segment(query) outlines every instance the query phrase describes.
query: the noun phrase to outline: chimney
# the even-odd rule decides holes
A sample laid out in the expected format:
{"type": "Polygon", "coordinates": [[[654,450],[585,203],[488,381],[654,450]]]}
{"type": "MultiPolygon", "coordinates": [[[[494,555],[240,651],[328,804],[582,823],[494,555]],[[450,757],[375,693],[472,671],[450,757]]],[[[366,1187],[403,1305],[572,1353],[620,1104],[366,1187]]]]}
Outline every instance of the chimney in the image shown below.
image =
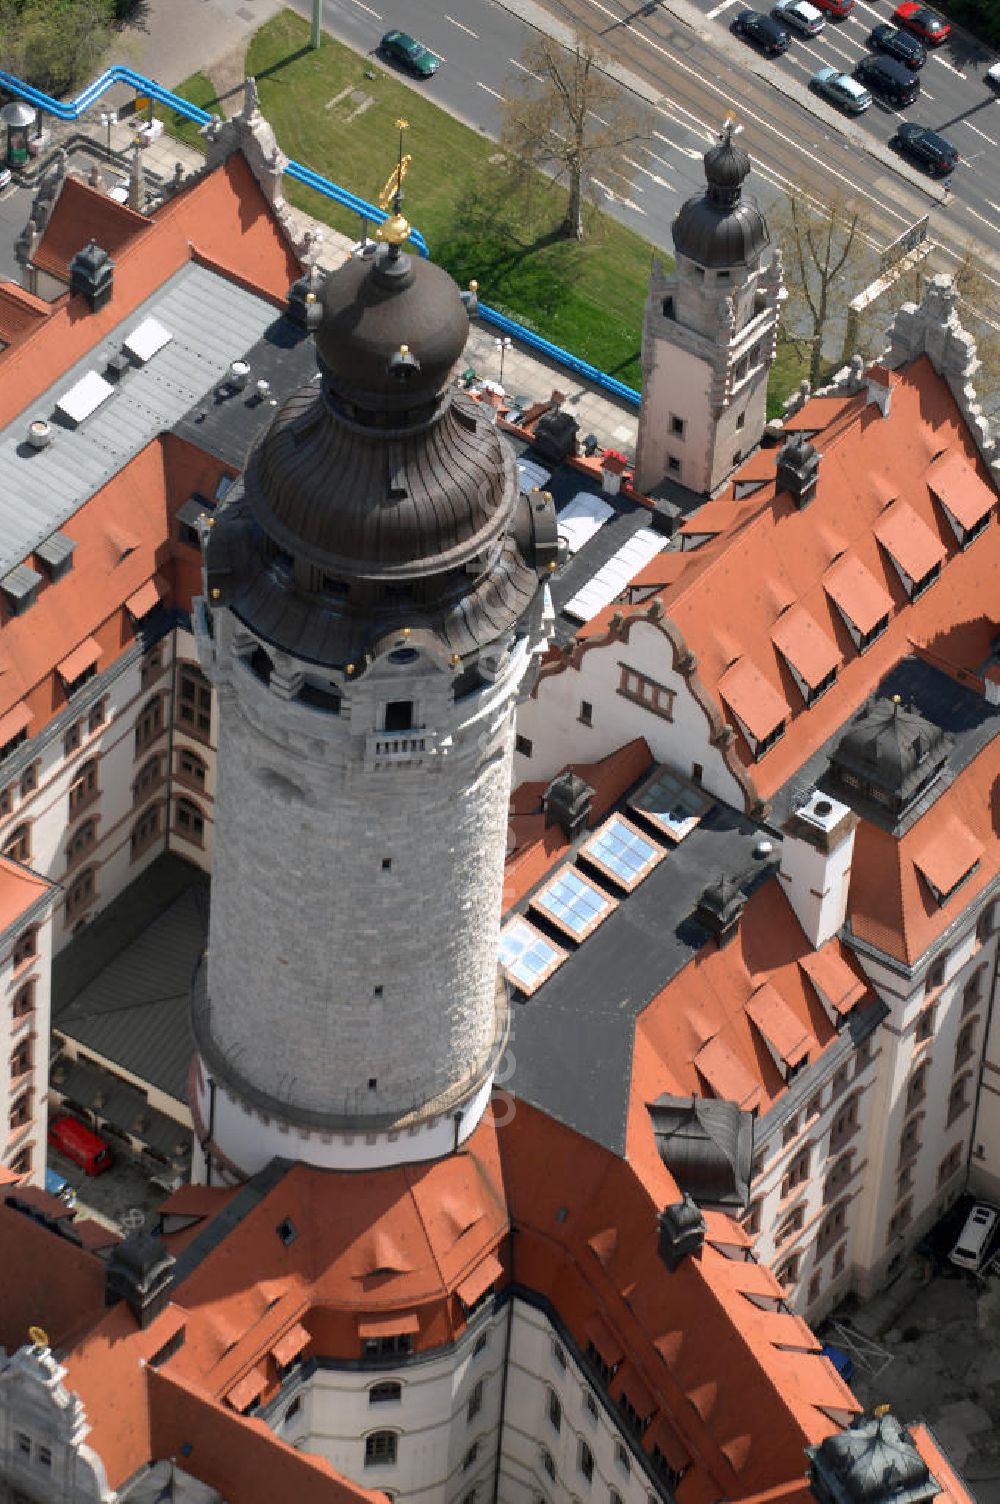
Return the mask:
{"type": "Polygon", "coordinates": [[[573,841],[586,827],[591,813],[594,790],[571,770],[567,770],[552,781],[544,795],[544,806],[546,818],[546,828],[556,824],[563,830],[568,840],[573,841]]]}
{"type": "Polygon", "coordinates": [[[91,240],[90,244],[74,256],[69,266],[71,295],[79,294],[85,297],[92,312],[99,312],[108,304],[112,296],[114,264],[108,253],[91,240]]]}
{"type": "Polygon", "coordinates": [[[110,1306],[123,1299],[138,1321],[141,1329],[146,1329],[168,1304],[173,1284],[174,1259],[160,1239],[151,1233],[140,1232],[131,1235],[112,1250],[106,1264],[105,1281],[106,1305],[110,1306]]]}
{"type": "Polygon", "coordinates": [[[746,896],[736,882],[723,875],[716,882],[706,887],[699,898],[694,914],[695,920],[717,940],[721,949],[735,937],[742,912],[746,902],[746,896]]]}
{"type": "Polygon", "coordinates": [[[897,379],[888,368],[880,364],[874,364],[866,371],[867,390],[866,405],[876,405],[880,410],[883,417],[888,417],[890,412],[892,387],[897,379]]]}
{"type": "Polygon", "coordinates": [[[778,452],[777,463],[776,492],[788,492],[794,500],[798,509],[803,510],[815,497],[821,455],[808,440],[800,437],[789,440],[778,452]]]}
{"type": "Polygon", "coordinates": [[[674,1273],[686,1256],[700,1254],[706,1232],[705,1219],[693,1199],[686,1193],[682,1200],[665,1208],[659,1215],[659,1255],[669,1271],[674,1273]]]}
{"type": "Polygon", "coordinates": [[[838,933],[845,921],[857,817],[848,806],[816,789],[806,802],[794,811],[785,825],[779,874],[786,896],[811,944],[817,949],[838,933]]]}

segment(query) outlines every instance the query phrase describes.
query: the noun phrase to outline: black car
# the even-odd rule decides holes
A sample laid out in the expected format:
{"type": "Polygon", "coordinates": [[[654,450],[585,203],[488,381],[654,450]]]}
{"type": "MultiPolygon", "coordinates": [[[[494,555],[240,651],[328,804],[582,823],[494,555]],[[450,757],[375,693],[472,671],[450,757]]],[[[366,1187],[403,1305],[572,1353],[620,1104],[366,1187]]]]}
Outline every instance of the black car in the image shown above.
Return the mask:
{"type": "Polygon", "coordinates": [[[927,56],[925,47],[917,38],[886,23],[875,26],[868,39],[870,46],[876,50],[897,59],[912,69],[918,69],[925,64],[927,56]]]}
{"type": "Polygon", "coordinates": [[[928,168],[931,173],[942,175],[950,173],[960,160],[959,152],[947,139],[929,128],[912,122],[905,122],[899,126],[893,141],[898,148],[928,168]]]}
{"type": "Polygon", "coordinates": [[[920,81],[909,69],[894,59],[880,55],[862,58],[854,68],[854,77],[866,86],[883,102],[897,109],[903,108],[915,102],[920,93],[920,81]]]}
{"type": "Polygon", "coordinates": [[[791,35],[789,31],[770,16],[761,14],[748,9],[739,13],[734,22],[732,28],[735,33],[741,36],[769,56],[776,56],[786,51],[791,41],[791,35]]]}

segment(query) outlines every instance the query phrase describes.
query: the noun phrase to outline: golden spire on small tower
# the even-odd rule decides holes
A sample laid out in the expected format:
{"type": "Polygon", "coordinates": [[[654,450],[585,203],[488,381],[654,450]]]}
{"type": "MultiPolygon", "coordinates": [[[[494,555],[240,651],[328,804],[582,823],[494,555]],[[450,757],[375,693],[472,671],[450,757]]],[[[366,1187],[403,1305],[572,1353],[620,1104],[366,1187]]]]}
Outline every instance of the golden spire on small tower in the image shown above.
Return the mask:
{"type": "Polygon", "coordinates": [[[400,246],[409,238],[411,227],[401,211],[403,194],[402,187],[412,158],[410,154],[403,154],[403,137],[409,123],[402,117],[395,121],[399,134],[397,163],[378,197],[379,207],[385,211],[392,207],[392,213],[376,232],[377,238],[395,248],[398,256],[400,246]]]}

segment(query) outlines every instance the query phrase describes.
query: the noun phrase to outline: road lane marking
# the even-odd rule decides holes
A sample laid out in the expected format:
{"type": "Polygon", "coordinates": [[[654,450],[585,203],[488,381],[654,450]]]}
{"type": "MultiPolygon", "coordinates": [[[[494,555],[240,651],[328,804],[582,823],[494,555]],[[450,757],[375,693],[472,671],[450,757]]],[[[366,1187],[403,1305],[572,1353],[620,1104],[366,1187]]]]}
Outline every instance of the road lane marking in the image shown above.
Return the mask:
{"type": "Polygon", "coordinates": [[[707,13],[706,19],[710,20],[715,18],[731,6],[737,2],[737,0],[720,0],[722,1],[707,13]]]}
{"type": "MultiPolygon", "coordinates": [[[[748,108],[745,103],[738,103],[741,118],[750,121],[774,135],[785,144],[855,193],[860,192],[863,197],[875,204],[888,217],[905,225],[910,222],[907,215],[889,207],[879,195],[860,187],[854,178],[823,162],[814,154],[804,149],[801,144],[777,129],[770,120],[748,108]]],[[[645,45],[665,57],[676,67],[696,79],[715,93],[729,106],[738,104],[722,88],[697,69],[662,46],[653,37],[645,36],[641,39],[645,45]]],[[[587,0],[591,6],[609,19],[620,24],[622,18],[598,0],[587,0]]]]}
{"type": "Polygon", "coordinates": [[[477,86],[501,102],[506,102],[504,96],[492,88],[481,81],[477,80],[477,86]]]}
{"type": "Polygon", "coordinates": [[[994,147],[1000,145],[996,140],[988,135],[970,122],[966,121],[956,122],[963,125],[981,137],[994,147]]]}
{"type": "Polygon", "coordinates": [[[353,3],[368,14],[380,22],[383,19],[380,13],[379,13],[363,2],[365,0],[353,0],[353,3]]]}
{"type": "Polygon", "coordinates": [[[443,13],[443,18],[451,24],[464,32],[473,38],[479,40],[479,34],[460,21],[456,19],[447,13],[443,13]]]}
{"type": "Polygon", "coordinates": [[[510,59],[512,65],[536,81],[541,81],[540,76],[535,73],[529,68],[517,59],[510,59]]]}
{"type": "Polygon", "coordinates": [[[951,64],[944,58],[935,53],[931,54],[932,59],[963,80],[967,78],[966,74],[962,72],[951,64]]]}

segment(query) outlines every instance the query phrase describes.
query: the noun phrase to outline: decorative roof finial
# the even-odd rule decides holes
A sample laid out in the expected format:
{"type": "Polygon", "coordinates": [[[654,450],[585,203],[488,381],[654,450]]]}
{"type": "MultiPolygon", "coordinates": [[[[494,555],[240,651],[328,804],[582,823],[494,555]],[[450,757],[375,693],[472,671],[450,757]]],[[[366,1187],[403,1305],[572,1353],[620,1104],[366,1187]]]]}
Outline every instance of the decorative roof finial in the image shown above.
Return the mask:
{"type": "Polygon", "coordinates": [[[719,136],[720,142],[730,147],[733,143],[733,137],[741,133],[743,129],[742,125],[738,123],[735,111],[729,110],[725,115],[722,129],[719,136]]]}
{"type": "Polygon", "coordinates": [[[399,133],[397,163],[378,198],[380,208],[388,212],[391,204],[392,213],[376,232],[378,238],[390,246],[390,259],[398,258],[402,244],[409,238],[410,226],[401,211],[403,196],[402,188],[412,157],[403,153],[404,132],[408,129],[408,122],[401,116],[395,123],[399,133]]]}
{"type": "Polygon", "coordinates": [[[39,1326],[33,1325],[28,1328],[28,1335],[36,1351],[49,1348],[49,1341],[48,1334],[39,1326]]]}

